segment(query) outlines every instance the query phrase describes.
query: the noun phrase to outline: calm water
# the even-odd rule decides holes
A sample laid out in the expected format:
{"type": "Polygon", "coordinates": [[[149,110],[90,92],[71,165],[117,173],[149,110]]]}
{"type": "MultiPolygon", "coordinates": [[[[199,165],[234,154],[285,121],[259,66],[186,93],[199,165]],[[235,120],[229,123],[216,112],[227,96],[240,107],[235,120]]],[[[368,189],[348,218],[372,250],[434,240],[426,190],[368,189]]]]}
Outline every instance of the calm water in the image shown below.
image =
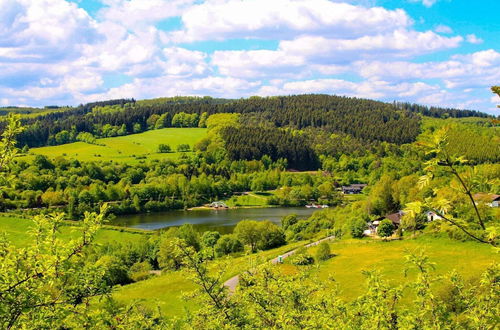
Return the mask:
{"type": "Polygon", "coordinates": [[[174,226],[179,226],[183,224],[188,223],[195,225],[200,231],[207,230],[217,230],[223,233],[229,233],[239,221],[246,219],[259,220],[269,220],[279,224],[282,217],[289,214],[297,214],[299,218],[307,218],[316,210],[303,207],[299,208],[287,208],[279,207],[277,208],[230,209],[226,210],[204,210],[182,211],[172,211],[156,213],[133,215],[117,216],[110,224],[135,228],[151,230],[174,226]]]}

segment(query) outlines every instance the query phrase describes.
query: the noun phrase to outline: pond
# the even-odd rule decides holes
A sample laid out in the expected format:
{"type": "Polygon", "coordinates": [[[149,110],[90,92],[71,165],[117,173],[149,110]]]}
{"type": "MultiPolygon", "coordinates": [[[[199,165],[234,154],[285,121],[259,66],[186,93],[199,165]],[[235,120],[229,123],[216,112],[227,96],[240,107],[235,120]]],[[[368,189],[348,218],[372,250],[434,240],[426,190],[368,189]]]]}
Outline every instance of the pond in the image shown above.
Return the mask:
{"type": "Polygon", "coordinates": [[[238,222],[245,219],[260,220],[269,220],[275,223],[279,224],[282,217],[291,214],[296,214],[300,218],[307,218],[316,210],[303,207],[299,208],[285,207],[278,207],[274,208],[243,208],[237,209],[215,210],[200,209],[188,211],[173,211],[154,213],[131,215],[118,216],[108,224],[141,229],[152,230],[181,225],[187,223],[193,224],[199,231],[212,230],[216,230],[222,233],[230,233],[238,222]]]}

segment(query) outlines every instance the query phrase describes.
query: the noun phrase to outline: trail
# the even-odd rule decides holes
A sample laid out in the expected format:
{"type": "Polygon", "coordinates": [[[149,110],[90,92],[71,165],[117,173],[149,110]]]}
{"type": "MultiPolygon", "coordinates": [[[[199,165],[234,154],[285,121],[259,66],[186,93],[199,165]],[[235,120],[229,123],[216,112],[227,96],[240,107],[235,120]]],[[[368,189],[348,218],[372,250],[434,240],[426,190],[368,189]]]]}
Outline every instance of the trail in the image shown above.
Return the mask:
{"type": "MultiPolygon", "coordinates": [[[[224,282],[224,286],[228,288],[230,294],[233,295],[239,282],[239,275],[237,275],[233,277],[224,282]]],[[[304,247],[308,248],[314,246],[315,246],[325,241],[327,241],[331,240],[335,238],[335,236],[330,236],[320,240],[310,243],[304,246],[304,247]]],[[[282,259],[288,258],[289,257],[296,253],[296,251],[301,248],[297,248],[293,250],[292,250],[281,255],[282,259]]],[[[269,261],[273,264],[277,264],[279,256],[275,257],[269,261]]]]}

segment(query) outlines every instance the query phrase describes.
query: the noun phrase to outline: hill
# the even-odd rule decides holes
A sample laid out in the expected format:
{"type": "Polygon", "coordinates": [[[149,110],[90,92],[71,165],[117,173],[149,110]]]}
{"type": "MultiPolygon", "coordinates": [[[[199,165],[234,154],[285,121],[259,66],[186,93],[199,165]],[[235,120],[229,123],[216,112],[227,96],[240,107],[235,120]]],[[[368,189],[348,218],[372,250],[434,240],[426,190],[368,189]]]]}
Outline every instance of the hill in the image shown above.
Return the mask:
{"type": "MultiPolygon", "coordinates": [[[[143,159],[154,159],[175,158],[179,157],[182,153],[176,151],[179,144],[189,144],[191,148],[197,142],[206,135],[206,128],[166,128],[164,129],[153,130],[142,133],[117,137],[97,139],[95,144],[91,144],[83,142],[77,142],[56,146],[52,146],[30,149],[30,153],[44,155],[51,159],[61,156],[71,159],[72,158],[82,161],[111,161],[133,163],[143,159]],[[170,146],[173,152],[169,153],[158,153],[158,146],[161,144],[166,144],[170,146]]],[[[35,156],[25,156],[20,159],[30,159],[35,156]]]]}

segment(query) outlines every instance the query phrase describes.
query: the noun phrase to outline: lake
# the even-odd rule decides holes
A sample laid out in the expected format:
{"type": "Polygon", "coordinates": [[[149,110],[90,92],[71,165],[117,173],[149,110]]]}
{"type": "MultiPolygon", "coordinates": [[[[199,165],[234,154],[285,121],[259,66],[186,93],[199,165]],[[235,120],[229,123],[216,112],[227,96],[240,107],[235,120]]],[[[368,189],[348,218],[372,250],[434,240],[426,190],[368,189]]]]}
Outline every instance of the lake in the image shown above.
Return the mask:
{"type": "Polygon", "coordinates": [[[187,223],[193,224],[199,231],[212,230],[216,230],[222,233],[230,233],[238,222],[245,219],[260,220],[269,220],[275,223],[279,224],[282,217],[291,214],[296,214],[300,218],[307,218],[316,210],[303,207],[297,208],[287,207],[278,207],[274,208],[248,208],[217,210],[210,210],[202,209],[187,211],[183,210],[154,213],[131,215],[118,216],[108,224],[141,229],[152,230],[181,225],[187,223]]]}

